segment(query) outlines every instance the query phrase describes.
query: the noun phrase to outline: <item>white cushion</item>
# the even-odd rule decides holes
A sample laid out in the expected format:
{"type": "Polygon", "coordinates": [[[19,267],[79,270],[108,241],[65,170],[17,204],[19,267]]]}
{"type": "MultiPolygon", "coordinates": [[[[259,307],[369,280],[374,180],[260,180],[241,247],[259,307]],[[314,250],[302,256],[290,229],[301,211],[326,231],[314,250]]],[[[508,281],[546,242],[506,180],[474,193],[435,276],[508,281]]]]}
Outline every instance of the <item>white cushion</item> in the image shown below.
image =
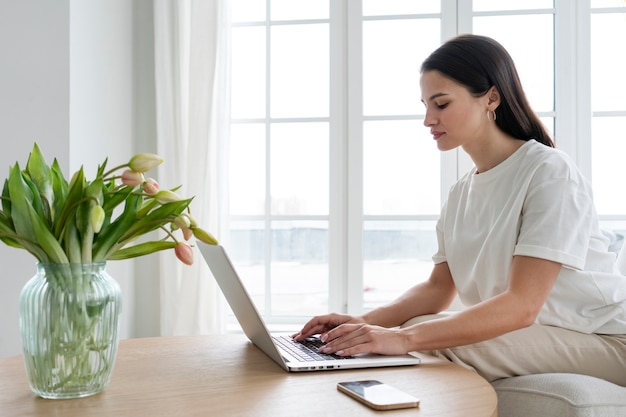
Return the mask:
{"type": "Polygon", "coordinates": [[[626,388],[595,377],[573,374],[553,373],[522,376],[502,379],[492,383],[498,395],[498,417],[605,417],[626,416],[626,388]]]}

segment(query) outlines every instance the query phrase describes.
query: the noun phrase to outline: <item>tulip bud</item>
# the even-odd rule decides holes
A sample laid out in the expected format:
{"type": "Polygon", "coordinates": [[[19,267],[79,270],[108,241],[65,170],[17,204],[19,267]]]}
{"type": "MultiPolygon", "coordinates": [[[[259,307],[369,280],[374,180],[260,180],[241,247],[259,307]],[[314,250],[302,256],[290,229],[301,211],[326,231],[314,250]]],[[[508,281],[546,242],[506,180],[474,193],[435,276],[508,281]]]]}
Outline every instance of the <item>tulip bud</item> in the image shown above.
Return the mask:
{"type": "Polygon", "coordinates": [[[152,195],[156,194],[159,190],[159,184],[152,178],[146,178],[143,184],[143,190],[148,194],[152,195]]]}
{"type": "Polygon", "coordinates": [[[183,228],[182,230],[184,239],[187,241],[189,241],[193,235],[193,233],[192,229],[188,228],[183,228]]]}
{"type": "Polygon", "coordinates": [[[144,177],[142,173],[138,172],[128,169],[123,172],[121,178],[122,183],[133,188],[140,185],[144,182],[144,177]]]}
{"type": "Polygon", "coordinates": [[[186,215],[189,221],[189,226],[190,228],[194,228],[197,227],[197,223],[195,219],[188,213],[184,214],[186,215]]]}
{"type": "Polygon", "coordinates": [[[182,200],[182,199],[179,195],[174,192],[167,190],[162,190],[157,192],[154,196],[157,201],[161,204],[165,204],[167,203],[174,202],[182,200]]]}
{"type": "Polygon", "coordinates": [[[85,180],[83,167],[81,167],[80,170],[76,171],[72,176],[69,183],[69,187],[71,188],[77,181],[81,181],[81,186],[84,184],[85,180]]]}
{"type": "Polygon", "coordinates": [[[175,247],[175,253],[178,259],[182,262],[187,265],[193,265],[193,251],[190,245],[186,244],[187,243],[178,242],[175,247]]]}
{"type": "Polygon", "coordinates": [[[215,245],[219,244],[218,243],[217,239],[208,232],[200,228],[197,227],[192,229],[193,231],[194,236],[199,240],[208,244],[215,245]]]}
{"type": "Polygon", "coordinates": [[[105,214],[104,210],[101,206],[97,205],[92,205],[90,212],[90,218],[89,218],[92,229],[94,233],[99,233],[102,227],[105,218],[105,214]]]}
{"type": "Polygon", "coordinates": [[[159,155],[148,153],[141,153],[132,157],[128,164],[130,169],[136,172],[146,172],[159,165],[164,161],[159,155]]]}
{"type": "Polygon", "coordinates": [[[187,214],[183,213],[176,218],[173,223],[179,228],[183,229],[188,228],[191,226],[190,220],[187,214]]]}

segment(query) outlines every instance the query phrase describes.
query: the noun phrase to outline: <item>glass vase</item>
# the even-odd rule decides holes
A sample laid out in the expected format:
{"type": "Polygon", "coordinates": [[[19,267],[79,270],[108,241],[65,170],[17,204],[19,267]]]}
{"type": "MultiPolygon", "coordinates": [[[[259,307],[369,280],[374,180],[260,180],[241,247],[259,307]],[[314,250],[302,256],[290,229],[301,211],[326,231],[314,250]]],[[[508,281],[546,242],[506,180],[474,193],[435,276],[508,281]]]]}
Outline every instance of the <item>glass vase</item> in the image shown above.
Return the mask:
{"type": "Polygon", "coordinates": [[[121,311],[121,292],[118,283],[106,273],[106,262],[79,264],[37,264],[37,273],[23,288],[20,297],[20,329],[24,359],[28,381],[32,391],[41,397],[53,399],[86,397],[102,391],[109,383],[118,349],[119,337],[119,318],[121,311]]]}

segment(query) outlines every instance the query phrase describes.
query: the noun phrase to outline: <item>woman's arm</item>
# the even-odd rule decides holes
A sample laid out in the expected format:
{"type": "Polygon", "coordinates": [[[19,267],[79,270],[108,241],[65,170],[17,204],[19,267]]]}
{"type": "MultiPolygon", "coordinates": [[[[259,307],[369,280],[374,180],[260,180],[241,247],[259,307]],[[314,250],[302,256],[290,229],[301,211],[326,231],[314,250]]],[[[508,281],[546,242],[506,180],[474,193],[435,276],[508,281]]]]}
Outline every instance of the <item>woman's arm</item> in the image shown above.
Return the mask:
{"type": "Polygon", "coordinates": [[[411,318],[428,314],[435,314],[445,310],[449,307],[457,293],[448,265],[445,261],[444,263],[435,264],[428,280],[414,286],[390,304],[375,309],[363,315],[362,318],[365,323],[386,327],[392,327],[400,325],[411,318]]]}
{"type": "Polygon", "coordinates": [[[561,268],[561,264],[537,258],[521,256],[515,256],[511,265],[510,280],[507,290],[501,294],[449,317],[435,320],[431,322],[424,322],[405,330],[410,344],[419,350],[444,348],[474,343],[490,339],[512,331],[532,325],[535,321],[552,288],[561,268]]]}
{"type": "Polygon", "coordinates": [[[333,313],[314,317],[305,324],[299,333],[293,335],[296,341],[300,341],[314,334],[325,334],[330,330],[345,324],[369,324],[388,327],[398,326],[409,319],[420,315],[437,313],[446,309],[451,303],[456,293],[453,281],[447,263],[442,263],[434,266],[432,273],[428,280],[413,287],[389,305],[380,307],[362,316],[354,316],[333,313]]]}
{"type": "MultiPolygon", "coordinates": [[[[369,352],[385,354],[405,353],[410,351],[440,349],[474,343],[490,339],[514,330],[529,326],[535,321],[560,271],[561,264],[532,257],[515,256],[512,263],[508,288],[501,294],[465,310],[447,317],[424,322],[399,330],[359,323],[341,325],[325,333],[322,338],[328,342],[322,352],[349,355],[369,352]]],[[[397,308],[411,304],[408,300],[398,304],[394,313],[405,319],[404,315],[410,308],[397,308]]],[[[373,312],[373,320],[386,324],[391,321],[388,314],[379,316],[373,312]]],[[[420,300],[419,296],[415,295],[415,301],[420,300]]]]}

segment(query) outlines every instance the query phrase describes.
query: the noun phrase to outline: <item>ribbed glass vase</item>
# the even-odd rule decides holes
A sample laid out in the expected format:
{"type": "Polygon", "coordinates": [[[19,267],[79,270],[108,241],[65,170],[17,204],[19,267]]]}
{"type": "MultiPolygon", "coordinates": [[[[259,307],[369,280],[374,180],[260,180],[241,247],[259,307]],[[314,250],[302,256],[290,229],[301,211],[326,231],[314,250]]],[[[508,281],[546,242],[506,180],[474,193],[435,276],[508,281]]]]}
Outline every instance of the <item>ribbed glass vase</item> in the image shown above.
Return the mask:
{"type": "Polygon", "coordinates": [[[106,262],[81,264],[37,264],[37,274],[24,286],[20,296],[20,328],[24,358],[28,381],[33,392],[41,397],[53,399],[85,397],[100,392],[109,384],[117,353],[119,340],[119,318],[121,311],[121,292],[118,283],[106,273],[106,262]]]}

